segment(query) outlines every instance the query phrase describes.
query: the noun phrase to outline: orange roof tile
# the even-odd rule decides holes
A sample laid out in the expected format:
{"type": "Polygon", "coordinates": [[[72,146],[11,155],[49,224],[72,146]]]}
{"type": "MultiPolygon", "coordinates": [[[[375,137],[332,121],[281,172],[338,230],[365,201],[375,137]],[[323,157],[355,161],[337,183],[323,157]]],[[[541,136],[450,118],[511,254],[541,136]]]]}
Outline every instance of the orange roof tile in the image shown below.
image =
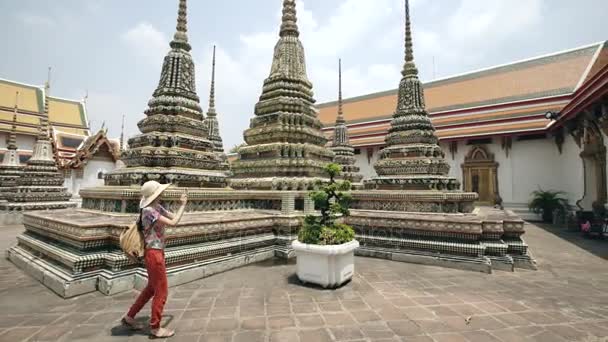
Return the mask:
{"type": "MultiPolygon", "coordinates": [[[[551,55],[491,68],[440,80],[429,82],[424,85],[427,108],[430,113],[459,110],[471,108],[571,94],[589,69],[598,50],[603,47],[604,42],[572,50],[551,55]]],[[[349,123],[366,122],[390,118],[396,107],[396,90],[392,90],[345,100],[343,106],[345,117],[349,123]]],[[[337,102],[318,104],[320,120],[327,126],[333,126],[337,110],[337,102]]]]}

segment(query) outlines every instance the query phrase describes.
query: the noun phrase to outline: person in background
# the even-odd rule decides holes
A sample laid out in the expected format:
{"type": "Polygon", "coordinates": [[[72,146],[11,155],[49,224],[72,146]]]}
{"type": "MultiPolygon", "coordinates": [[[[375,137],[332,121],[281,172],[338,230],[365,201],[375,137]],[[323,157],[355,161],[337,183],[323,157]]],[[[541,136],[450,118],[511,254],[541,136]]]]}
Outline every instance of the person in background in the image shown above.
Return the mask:
{"type": "Polygon", "coordinates": [[[145,248],[144,259],[148,277],[148,282],[146,287],[141,293],[126,315],[122,320],[123,324],[139,331],[144,327],[135,320],[136,315],[152,297],[151,317],[150,324],[152,338],[165,338],[172,337],[175,333],[172,329],[161,328],[161,322],[163,310],[168,294],[168,284],[166,270],[164,250],[165,246],[165,226],[176,226],[182,217],[187,201],[187,194],[183,194],[180,199],[181,205],[176,214],[172,213],[161,206],[160,201],[161,194],[171,185],[167,184],[162,185],[155,181],[148,181],[141,187],[140,215],[138,224],[144,236],[145,248]]]}

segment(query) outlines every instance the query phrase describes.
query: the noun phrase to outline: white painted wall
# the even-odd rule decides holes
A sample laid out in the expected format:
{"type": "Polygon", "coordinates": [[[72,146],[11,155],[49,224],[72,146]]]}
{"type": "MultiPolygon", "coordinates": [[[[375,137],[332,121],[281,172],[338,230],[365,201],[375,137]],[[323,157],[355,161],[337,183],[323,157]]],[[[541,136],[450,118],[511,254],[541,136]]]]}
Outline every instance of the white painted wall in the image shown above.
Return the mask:
{"type": "Polygon", "coordinates": [[[79,197],[79,191],[84,188],[102,186],[104,185],[104,179],[98,179],[98,174],[100,171],[107,173],[115,169],[116,165],[113,161],[94,157],[86,165],[84,169],[82,178],[77,178],[77,172],[73,170],[70,177],[66,178],[63,185],[72,193],[73,197],[79,197]]]}
{"type": "MultiPolygon", "coordinates": [[[[512,141],[512,147],[508,154],[502,149],[499,138],[495,138],[492,144],[484,145],[490,153],[494,153],[495,161],[499,164],[497,172],[499,187],[499,191],[505,205],[527,206],[531,192],[540,188],[544,190],[557,190],[566,192],[569,203],[573,204],[583,196],[583,171],[582,162],[579,156],[580,150],[571,137],[566,135],[561,155],[553,138],[536,140],[512,141]]],[[[440,144],[446,155],[446,159],[451,166],[449,174],[462,182],[462,166],[465,157],[473,146],[467,145],[464,141],[460,141],[453,158],[449,150],[449,143],[440,144]]],[[[375,147],[373,162],[368,163],[365,148],[357,158],[357,164],[365,178],[373,177],[375,173],[373,166],[379,155],[379,149],[375,147]]]]}
{"type": "Polygon", "coordinates": [[[364,179],[374,177],[376,173],[373,166],[379,157],[380,147],[373,147],[373,152],[371,160],[368,163],[368,157],[367,148],[361,148],[361,154],[355,155],[356,161],[356,165],[360,167],[360,172],[364,177],[364,179]]]}

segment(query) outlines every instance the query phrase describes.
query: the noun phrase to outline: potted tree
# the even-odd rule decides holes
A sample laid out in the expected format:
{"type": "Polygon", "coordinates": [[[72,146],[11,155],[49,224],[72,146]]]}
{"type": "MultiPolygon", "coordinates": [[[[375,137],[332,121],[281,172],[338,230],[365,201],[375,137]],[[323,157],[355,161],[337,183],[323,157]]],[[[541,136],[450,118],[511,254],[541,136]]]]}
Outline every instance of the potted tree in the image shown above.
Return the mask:
{"type": "Polygon", "coordinates": [[[325,169],[330,178],[329,183],[320,184],[320,189],[309,193],[321,215],[307,215],[298,234],[298,239],[291,243],[297,257],[297,275],[301,282],[318,284],[325,288],[339,286],[351,279],[354,273],[354,250],[360,245],[355,239],[355,233],[353,228],[343,223],[343,218],[349,215],[349,206],[352,198],[348,192],[351,188],[351,183],[347,181],[336,182],[335,178],[341,173],[341,166],[336,164],[328,164],[325,169]]]}
{"type": "Polygon", "coordinates": [[[558,211],[563,214],[567,211],[568,205],[568,200],[563,197],[565,193],[561,191],[544,190],[540,189],[532,192],[532,199],[529,204],[529,209],[536,214],[541,214],[543,222],[551,223],[554,211],[558,211]]]}

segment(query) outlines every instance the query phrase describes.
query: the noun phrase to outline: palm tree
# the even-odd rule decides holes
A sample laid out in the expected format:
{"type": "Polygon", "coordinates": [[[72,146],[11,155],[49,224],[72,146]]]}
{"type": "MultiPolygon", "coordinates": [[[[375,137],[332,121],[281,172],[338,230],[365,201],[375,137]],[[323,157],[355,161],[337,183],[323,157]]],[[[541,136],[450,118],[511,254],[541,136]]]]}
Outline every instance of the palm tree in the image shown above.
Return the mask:
{"type": "Polygon", "coordinates": [[[568,207],[568,200],[562,196],[567,195],[561,191],[546,190],[546,191],[540,188],[532,193],[532,199],[529,204],[529,209],[536,214],[542,214],[542,218],[544,222],[552,222],[553,212],[556,210],[564,214],[568,207]]]}

